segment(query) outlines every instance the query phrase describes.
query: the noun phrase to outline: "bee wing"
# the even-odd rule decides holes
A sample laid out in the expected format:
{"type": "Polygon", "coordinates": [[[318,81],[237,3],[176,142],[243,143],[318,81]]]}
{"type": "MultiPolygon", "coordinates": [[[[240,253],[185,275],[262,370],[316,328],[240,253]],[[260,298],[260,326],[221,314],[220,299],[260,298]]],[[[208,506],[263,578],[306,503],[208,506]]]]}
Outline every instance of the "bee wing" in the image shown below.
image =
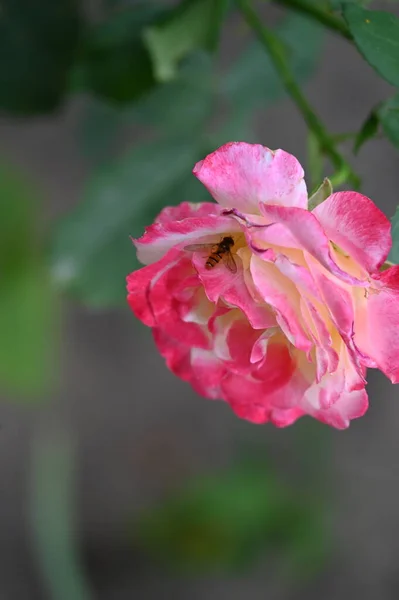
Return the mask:
{"type": "Polygon", "coordinates": [[[237,266],[233,256],[230,251],[225,254],[224,261],[224,262],[226,266],[232,273],[236,273],[237,271],[237,266]]]}
{"type": "Polygon", "coordinates": [[[186,251],[193,252],[203,250],[213,251],[211,250],[218,244],[208,243],[202,244],[194,244],[186,246],[183,249],[186,251]]]}

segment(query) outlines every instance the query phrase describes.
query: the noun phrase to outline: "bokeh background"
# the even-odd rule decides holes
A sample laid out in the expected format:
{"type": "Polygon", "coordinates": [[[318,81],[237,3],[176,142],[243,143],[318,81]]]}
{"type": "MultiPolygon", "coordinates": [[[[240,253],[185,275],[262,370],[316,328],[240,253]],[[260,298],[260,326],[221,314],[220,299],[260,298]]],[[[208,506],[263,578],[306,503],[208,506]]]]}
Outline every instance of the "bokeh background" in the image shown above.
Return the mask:
{"type": "MultiPolygon", "coordinates": [[[[128,46],[141,27],[132,16],[138,2],[90,2],[78,7],[93,29],[87,39],[67,15],[74,3],[59,2],[58,31],[49,17],[52,2],[37,2],[32,15],[25,1],[13,1],[0,15],[0,31],[6,32],[0,67],[2,109],[0,181],[2,290],[0,294],[0,374],[4,383],[0,414],[0,600],[119,600],[169,598],[185,600],[341,598],[396,599],[399,594],[399,391],[380,374],[369,371],[370,411],[343,433],[306,418],[287,430],[253,425],[237,419],[225,404],[202,399],[168,371],[155,350],[150,331],[136,321],[125,303],[124,276],[137,265],[128,234],[137,235],[163,205],[208,197],[190,174],[194,162],[222,143],[236,138],[290,151],[305,165],[309,163],[309,136],[302,118],[282,89],[268,59],[239,15],[233,11],[226,16],[217,53],[211,58],[197,47],[177,56],[177,74],[167,74],[173,63],[162,49],[161,82],[137,75],[146,63],[139,46],[128,46]],[[41,54],[26,60],[47,34],[58,49],[76,34],[81,40],[62,92],[58,92],[54,58],[42,43],[41,54]],[[34,44],[24,28],[36,18],[43,28],[34,44]],[[23,70],[15,58],[18,49],[26,50],[23,70]],[[53,83],[45,93],[39,85],[42,77],[53,83]],[[7,59],[15,75],[2,76],[7,59]],[[135,60],[124,63],[128,51],[135,60]]],[[[292,51],[293,66],[308,98],[332,134],[358,131],[373,107],[392,95],[392,89],[366,64],[351,43],[300,17],[259,1],[260,17],[279,28],[292,51]]],[[[399,150],[379,135],[352,156],[352,137],[341,146],[363,181],[360,189],[392,217],[399,199],[399,150]]],[[[398,15],[397,3],[373,3],[398,15]]],[[[180,37],[174,32],[167,48],[178,46],[180,37]]],[[[321,175],[332,174],[327,162],[321,175]]]]}

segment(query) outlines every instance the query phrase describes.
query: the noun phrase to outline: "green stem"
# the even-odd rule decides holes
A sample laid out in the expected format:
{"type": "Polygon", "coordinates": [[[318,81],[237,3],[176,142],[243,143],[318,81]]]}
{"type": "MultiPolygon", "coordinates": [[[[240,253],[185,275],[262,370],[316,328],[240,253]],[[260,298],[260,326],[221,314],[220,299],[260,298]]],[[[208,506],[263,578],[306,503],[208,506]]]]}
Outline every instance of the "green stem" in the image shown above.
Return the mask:
{"type": "Polygon", "coordinates": [[[257,14],[252,7],[249,0],[235,0],[249,26],[252,28],[266,49],[280,77],[283,84],[302,115],[309,128],[317,140],[321,150],[328,156],[336,170],[335,178],[342,183],[344,175],[346,180],[351,181],[355,188],[359,186],[359,179],[350,166],[336,149],[334,142],[317,116],[310,105],[296,82],[286,58],[285,48],[278,37],[260,22],[257,14]]]}
{"type": "Polygon", "coordinates": [[[319,0],[274,0],[275,3],[300,12],[316,20],[325,26],[341,35],[347,39],[352,40],[352,35],[342,19],[324,9],[319,3],[318,5],[319,0]]]}

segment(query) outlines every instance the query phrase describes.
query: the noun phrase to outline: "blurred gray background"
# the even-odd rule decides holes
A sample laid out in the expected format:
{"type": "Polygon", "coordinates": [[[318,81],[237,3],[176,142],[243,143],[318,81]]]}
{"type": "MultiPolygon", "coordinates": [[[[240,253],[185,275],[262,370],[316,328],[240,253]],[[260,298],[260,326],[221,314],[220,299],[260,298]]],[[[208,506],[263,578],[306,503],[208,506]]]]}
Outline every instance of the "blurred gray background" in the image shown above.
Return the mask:
{"type": "MultiPolygon", "coordinates": [[[[57,391],[39,410],[2,402],[0,410],[0,600],[44,600],[48,597],[37,569],[35,550],[28,520],[28,471],[33,430],[49,430],[61,423],[75,439],[77,464],[77,529],[85,566],[98,600],[170,598],[178,600],[319,598],[348,600],[357,597],[386,600],[399,598],[399,390],[380,374],[369,371],[370,411],[345,432],[334,431],[318,423],[300,423],[291,428],[278,430],[268,425],[260,427],[239,421],[224,404],[201,399],[185,384],[169,373],[155,350],[150,331],[135,322],[128,308],[96,313],[64,299],[62,307],[61,381],[57,391]],[[287,476],[296,469],[296,444],[301,433],[311,436],[326,436],[330,454],[326,465],[319,461],[320,477],[331,470],[331,515],[336,551],[327,569],[313,582],[294,586],[262,565],[249,575],[232,578],[213,577],[179,578],[149,566],[139,557],[125,551],[123,537],[119,534],[126,516],[151,503],[189,476],[229,462],[237,439],[255,439],[260,453],[271,454],[287,476]]],[[[12,162],[27,170],[44,190],[48,217],[53,220],[78,201],[88,168],[77,146],[76,130],[84,105],[79,102],[66,106],[63,112],[50,118],[21,122],[2,119],[0,127],[1,152],[12,162]]],[[[346,41],[329,35],[317,73],[305,90],[309,98],[332,133],[358,129],[372,106],[392,93],[346,41]]],[[[391,217],[399,200],[399,155],[384,138],[365,145],[354,164],[363,179],[363,192],[391,217]]],[[[258,116],[257,141],[272,148],[284,148],[305,163],[306,132],[300,116],[288,99],[258,116]]]]}

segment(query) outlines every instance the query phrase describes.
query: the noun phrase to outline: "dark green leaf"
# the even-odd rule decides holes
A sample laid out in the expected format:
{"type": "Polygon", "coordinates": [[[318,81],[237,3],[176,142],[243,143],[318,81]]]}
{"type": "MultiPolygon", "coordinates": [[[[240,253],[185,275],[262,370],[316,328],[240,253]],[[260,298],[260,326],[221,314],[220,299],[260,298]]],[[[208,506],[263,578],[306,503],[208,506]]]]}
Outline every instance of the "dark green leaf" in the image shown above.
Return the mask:
{"type": "Polygon", "coordinates": [[[40,5],[30,0],[2,0],[0,15],[0,107],[13,113],[26,115],[50,111],[57,107],[61,101],[67,85],[69,69],[74,57],[80,28],[80,2],[76,0],[41,0],[40,5]]]}
{"type": "Polygon", "coordinates": [[[394,146],[399,150],[399,94],[396,95],[381,105],[378,111],[378,116],[385,134],[394,146]]]}
{"type": "Polygon", "coordinates": [[[343,5],[348,4],[355,4],[363,6],[366,6],[372,2],[372,0],[329,0],[329,4],[332,10],[341,10],[343,5]]]}
{"type": "MultiPolygon", "coordinates": [[[[229,70],[221,84],[221,91],[225,93],[229,100],[233,110],[250,114],[254,108],[266,106],[284,95],[285,91],[278,74],[260,42],[256,41],[251,43],[229,70]]],[[[298,80],[302,83],[313,73],[320,55],[323,32],[323,28],[313,21],[298,14],[290,14],[284,21],[278,29],[278,34],[285,43],[289,52],[291,66],[298,80]],[[306,38],[306,44],[302,43],[306,38]]]]}
{"type": "Polygon", "coordinates": [[[394,217],[392,219],[392,240],[393,242],[391,251],[388,257],[389,261],[399,265],[399,207],[397,207],[394,217]]]}
{"type": "Polygon", "coordinates": [[[126,103],[135,100],[150,90],[155,83],[151,59],[142,39],[143,27],[157,20],[164,13],[160,9],[156,10],[152,5],[140,4],[135,7],[120,10],[108,20],[93,28],[88,34],[81,49],[79,61],[72,79],[73,88],[77,91],[91,91],[99,96],[118,103],[126,103]]]}
{"type": "Polygon", "coordinates": [[[352,35],[359,50],[370,65],[383,77],[389,82],[394,85],[399,86],[399,18],[391,13],[379,11],[369,11],[353,4],[343,6],[343,14],[352,35]]]}
{"type": "Polygon", "coordinates": [[[172,132],[176,134],[190,130],[193,134],[199,128],[203,128],[207,117],[211,114],[213,98],[211,60],[206,53],[196,54],[188,57],[179,72],[179,76],[176,80],[158,85],[144,98],[133,106],[132,115],[139,123],[161,128],[162,130],[172,132]]]}
{"type": "Polygon", "coordinates": [[[224,19],[230,7],[231,0],[214,0],[212,7],[212,11],[210,22],[208,37],[208,44],[210,50],[214,50],[217,48],[224,19]]]}
{"type": "Polygon", "coordinates": [[[379,125],[379,120],[377,112],[374,109],[369,115],[362,127],[356,136],[353,150],[356,155],[360,149],[364,144],[367,141],[373,138],[377,134],[379,125]]]}
{"type": "Polygon", "coordinates": [[[144,34],[145,41],[152,58],[156,77],[160,81],[169,81],[177,77],[179,62],[191,52],[202,48],[209,49],[214,42],[214,32],[210,40],[211,27],[214,23],[213,19],[215,15],[215,2],[221,0],[185,0],[161,23],[147,28],[144,34]]]}
{"type": "Polygon", "coordinates": [[[191,174],[194,163],[202,157],[202,151],[197,149],[191,142],[167,140],[147,144],[136,148],[112,166],[98,170],[89,183],[82,203],[59,223],[53,246],[53,270],[56,280],[87,303],[99,307],[122,304],[125,300],[125,276],[139,266],[129,236],[139,236],[164,206],[177,203],[183,200],[198,200],[194,195],[187,192],[187,177],[199,197],[207,199],[207,194],[191,174]]]}
{"type": "Polygon", "coordinates": [[[0,293],[0,385],[9,392],[31,396],[43,392],[55,367],[50,360],[54,352],[54,295],[50,287],[42,255],[38,243],[35,228],[37,226],[33,208],[39,204],[31,185],[22,181],[20,175],[2,165],[0,171],[0,268],[2,283],[0,293]]]}
{"type": "Polygon", "coordinates": [[[92,159],[94,163],[101,163],[115,155],[116,144],[121,133],[133,124],[144,125],[176,136],[180,132],[184,133],[189,130],[193,136],[201,134],[207,118],[211,113],[213,97],[211,63],[210,56],[204,53],[199,55],[192,55],[182,66],[177,80],[158,85],[145,96],[134,104],[121,108],[97,100],[89,104],[79,127],[79,134],[84,154],[92,159]]]}
{"type": "Polygon", "coordinates": [[[112,156],[120,132],[126,121],[124,113],[116,107],[107,103],[97,99],[93,99],[86,107],[82,117],[78,124],[78,129],[77,133],[83,155],[92,160],[94,164],[101,163],[108,159],[112,156]]]}

